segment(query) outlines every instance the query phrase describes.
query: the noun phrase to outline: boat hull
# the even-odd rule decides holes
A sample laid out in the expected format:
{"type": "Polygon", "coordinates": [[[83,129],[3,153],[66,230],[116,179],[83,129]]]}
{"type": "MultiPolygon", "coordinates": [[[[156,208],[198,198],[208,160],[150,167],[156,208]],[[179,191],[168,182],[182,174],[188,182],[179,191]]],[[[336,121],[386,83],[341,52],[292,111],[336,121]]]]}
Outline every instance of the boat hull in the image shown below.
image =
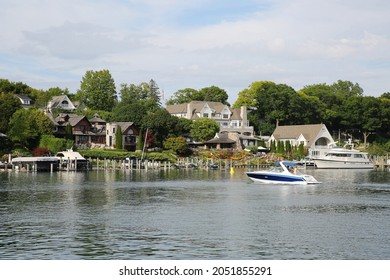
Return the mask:
{"type": "Polygon", "coordinates": [[[265,172],[255,171],[253,172],[247,172],[246,174],[252,181],[261,183],[270,184],[315,184],[320,183],[311,176],[305,175],[296,175],[276,174],[265,172]]]}
{"type": "Polygon", "coordinates": [[[325,159],[316,159],[314,160],[316,168],[321,169],[373,169],[374,167],[373,163],[366,161],[364,162],[339,160],[325,159]]]}

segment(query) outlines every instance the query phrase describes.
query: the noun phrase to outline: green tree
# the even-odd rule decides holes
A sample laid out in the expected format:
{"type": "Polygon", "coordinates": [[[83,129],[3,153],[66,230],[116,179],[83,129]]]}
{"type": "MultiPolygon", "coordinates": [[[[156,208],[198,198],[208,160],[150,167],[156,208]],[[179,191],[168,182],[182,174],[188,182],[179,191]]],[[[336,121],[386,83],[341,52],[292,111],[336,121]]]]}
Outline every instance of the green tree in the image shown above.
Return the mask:
{"type": "Polygon", "coordinates": [[[166,105],[171,105],[188,103],[192,101],[202,101],[204,100],[204,96],[200,94],[197,90],[190,88],[187,88],[179,90],[172,94],[174,95],[166,102],[166,105]]]}
{"type": "Polygon", "coordinates": [[[121,103],[130,104],[134,103],[139,104],[144,105],[142,106],[147,108],[147,111],[154,111],[160,108],[160,93],[157,84],[152,80],[148,83],[144,82],[138,85],[130,84],[131,85],[125,84],[121,84],[120,97],[121,95],[121,103]]]}
{"type": "Polygon", "coordinates": [[[52,134],[52,124],[49,118],[42,112],[36,109],[20,109],[13,114],[10,120],[10,127],[8,135],[12,140],[20,145],[25,148],[31,149],[38,146],[39,141],[41,135],[48,134],[52,134]]]}
{"type": "Polygon", "coordinates": [[[177,136],[188,134],[190,133],[192,127],[193,121],[185,118],[181,118],[173,116],[173,120],[175,120],[175,124],[173,130],[173,134],[177,136]]]}
{"type": "Polygon", "coordinates": [[[225,90],[222,89],[216,86],[209,86],[211,87],[207,87],[203,88],[199,91],[200,95],[203,95],[203,101],[220,102],[229,106],[231,105],[227,102],[228,98],[228,95],[225,90]]]}
{"type": "Polygon", "coordinates": [[[111,111],[116,103],[117,101],[116,90],[114,80],[108,70],[104,70],[96,71],[89,70],[83,77],[81,83],[79,91],[77,93],[79,99],[90,109],[94,110],[98,110],[111,111]]]}
{"type": "Polygon", "coordinates": [[[5,79],[0,79],[0,93],[4,93],[21,94],[31,97],[33,97],[32,94],[32,88],[25,84],[21,82],[10,82],[9,80],[5,79]]]}
{"type": "Polygon", "coordinates": [[[303,107],[299,106],[299,100],[301,97],[296,93],[294,89],[289,86],[268,81],[259,81],[251,84],[250,87],[240,92],[238,98],[233,107],[237,108],[241,106],[245,106],[253,109],[248,115],[248,119],[255,129],[259,134],[272,134],[277,123],[280,123],[286,125],[293,123],[297,121],[301,121],[298,116],[303,107]],[[294,102],[295,106],[291,106],[291,100],[298,100],[294,102]]]}
{"type": "Polygon", "coordinates": [[[174,134],[175,130],[175,126],[177,122],[177,118],[171,116],[169,112],[166,109],[162,108],[156,111],[148,113],[145,117],[143,121],[143,125],[144,129],[149,129],[153,134],[156,138],[156,145],[162,148],[164,139],[165,139],[170,135],[174,134]]]}
{"type": "Polygon", "coordinates": [[[192,101],[201,101],[220,102],[230,106],[228,102],[228,95],[226,91],[216,86],[209,86],[211,87],[206,87],[199,90],[199,91],[191,88],[187,88],[179,90],[173,94],[172,98],[171,98],[165,103],[168,105],[172,105],[179,104],[188,103],[192,101]]]}
{"type": "Polygon", "coordinates": [[[73,131],[72,127],[70,123],[67,123],[66,127],[65,128],[65,138],[66,140],[70,140],[72,141],[74,140],[73,131]]]}
{"type": "Polygon", "coordinates": [[[134,122],[137,127],[142,127],[143,125],[143,120],[145,116],[146,116],[148,111],[148,107],[146,103],[142,102],[137,102],[127,103],[123,101],[122,101],[115,107],[112,113],[112,117],[111,117],[113,121],[121,121],[134,122]]]}
{"type": "Polygon", "coordinates": [[[215,120],[207,118],[199,118],[193,122],[192,128],[190,133],[192,138],[196,141],[206,141],[212,139],[216,134],[219,130],[220,126],[219,125],[215,120]]]}
{"type": "Polygon", "coordinates": [[[17,110],[21,109],[21,101],[12,94],[0,93],[0,132],[5,133],[8,131],[9,125],[9,121],[11,117],[17,110]]]}
{"type": "Polygon", "coordinates": [[[305,153],[306,155],[303,143],[301,143],[298,147],[298,155],[301,159],[302,158],[305,156],[305,153]]]}
{"type": "Polygon", "coordinates": [[[115,144],[116,149],[121,149],[123,148],[122,133],[121,128],[119,125],[118,127],[115,134],[116,139],[115,144]]]}
{"type": "Polygon", "coordinates": [[[186,154],[188,150],[188,144],[185,138],[181,136],[177,136],[179,137],[170,137],[165,140],[164,139],[163,145],[164,149],[171,150],[176,153],[180,155],[186,154]]]}
{"type": "Polygon", "coordinates": [[[42,135],[40,139],[39,146],[40,147],[47,147],[51,153],[55,154],[55,153],[66,150],[67,149],[72,147],[74,141],[70,141],[63,138],[57,138],[52,135],[42,135]]]}

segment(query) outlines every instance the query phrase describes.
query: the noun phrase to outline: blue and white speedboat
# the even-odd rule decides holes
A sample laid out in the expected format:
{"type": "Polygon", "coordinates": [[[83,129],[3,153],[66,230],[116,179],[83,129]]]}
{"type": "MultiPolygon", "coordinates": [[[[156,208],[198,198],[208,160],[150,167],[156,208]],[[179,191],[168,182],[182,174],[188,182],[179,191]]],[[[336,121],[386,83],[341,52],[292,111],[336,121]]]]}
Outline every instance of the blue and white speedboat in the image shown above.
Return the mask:
{"type": "Polygon", "coordinates": [[[321,183],[316,180],[313,176],[299,173],[298,171],[298,167],[296,162],[281,161],[276,163],[271,169],[267,170],[256,171],[246,172],[246,174],[249,178],[255,182],[270,184],[316,184],[321,183]]]}

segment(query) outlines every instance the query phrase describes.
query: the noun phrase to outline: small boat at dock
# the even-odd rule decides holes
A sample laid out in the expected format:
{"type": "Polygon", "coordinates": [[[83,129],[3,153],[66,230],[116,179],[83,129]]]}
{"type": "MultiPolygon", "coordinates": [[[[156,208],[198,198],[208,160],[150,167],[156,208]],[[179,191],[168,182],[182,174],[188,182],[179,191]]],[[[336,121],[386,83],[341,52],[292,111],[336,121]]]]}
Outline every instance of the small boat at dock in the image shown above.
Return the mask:
{"type": "Polygon", "coordinates": [[[295,162],[284,161],[280,161],[275,163],[275,164],[271,169],[267,170],[251,171],[245,173],[252,181],[257,182],[269,184],[319,184],[320,182],[316,180],[313,176],[305,174],[298,173],[298,164],[295,162]]]}
{"type": "Polygon", "coordinates": [[[91,162],[86,159],[79,153],[70,149],[66,151],[57,152],[56,156],[59,161],[60,167],[60,168],[64,169],[81,170],[88,170],[92,169],[91,162]]]}

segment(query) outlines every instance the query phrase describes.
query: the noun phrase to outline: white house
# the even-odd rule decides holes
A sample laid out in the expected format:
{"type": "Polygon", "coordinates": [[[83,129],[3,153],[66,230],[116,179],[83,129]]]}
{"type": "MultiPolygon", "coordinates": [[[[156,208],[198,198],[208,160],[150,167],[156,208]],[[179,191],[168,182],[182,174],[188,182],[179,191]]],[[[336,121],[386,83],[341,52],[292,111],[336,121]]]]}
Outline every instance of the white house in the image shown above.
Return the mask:
{"type": "Polygon", "coordinates": [[[298,146],[301,144],[309,150],[309,156],[318,156],[321,154],[321,150],[325,150],[324,151],[334,144],[333,138],[324,124],[311,124],[309,125],[301,125],[281,126],[277,126],[275,130],[269,139],[268,143],[271,143],[271,141],[281,141],[285,143],[290,142],[291,146],[298,146]]]}
{"type": "Polygon", "coordinates": [[[249,122],[247,118],[247,108],[243,107],[234,109],[220,102],[198,101],[192,101],[187,103],[172,105],[168,105],[166,108],[171,115],[192,120],[195,120],[199,118],[207,118],[214,119],[221,126],[220,132],[235,132],[246,135],[253,135],[254,131],[253,126],[249,126],[249,122]]]}
{"type": "Polygon", "coordinates": [[[21,94],[15,94],[15,96],[19,99],[21,103],[23,108],[29,108],[33,106],[34,102],[32,99],[25,95],[21,94]]]}
{"type": "Polygon", "coordinates": [[[125,149],[131,151],[136,151],[137,140],[139,132],[138,128],[134,124],[133,122],[115,122],[111,123],[106,123],[106,147],[111,148],[125,149]],[[116,133],[120,126],[122,138],[122,147],[115,147],[116,139],[116,133]]]}
{"type": "Polygon", "coordinates": [[[76,108],[76,107],[72,102],[67,95],[63,95],[59,96],[55,96],[49,101],[47,105],[47,108],[50,112],[52,109],[56,109],[71,110],[69,111],[77,109],[76,108]]]}
{"type": "Polygon", "coordinates": [[[198,101],[192,101],[188,103],[169,105],[166,108],[169,113],[174,116],[194,120],[201,118],[209,118],[215,120],[220,126],[219,134],[228,134],[230,139],[233,140],[239,139],[236,146],[238,149],[250,145],[257,145],[258,139],[254,137],[254,130],[253,126],[250,126],[247,117],[247,108],[243,106],[243,107],[234,109],[220,102],[198,101]],[[238,137],[233,137],[233,134],[237,134],[238,137]]]}

